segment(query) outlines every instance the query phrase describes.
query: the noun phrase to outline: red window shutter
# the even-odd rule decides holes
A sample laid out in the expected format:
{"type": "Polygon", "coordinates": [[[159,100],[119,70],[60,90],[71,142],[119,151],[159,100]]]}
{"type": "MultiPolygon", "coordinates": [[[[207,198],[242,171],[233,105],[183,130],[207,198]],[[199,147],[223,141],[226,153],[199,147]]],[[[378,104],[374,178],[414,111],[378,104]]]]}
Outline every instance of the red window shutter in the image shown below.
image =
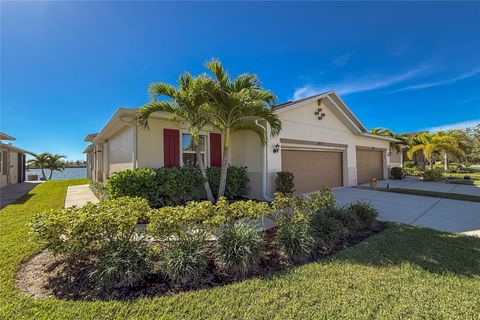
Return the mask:
{"type": "Polygon", "coordinates": [[[180,159],[179,138],[179,130],[171,129],[164,129],[164,167],[175,167],[180,165],[180,159]]]}
{"type": "Polygon", "coordinates": [[[221,167],[222,158],[221,149],[221,134],[215,133],[210,133],[210,161],[211,167],[221,167]]]}

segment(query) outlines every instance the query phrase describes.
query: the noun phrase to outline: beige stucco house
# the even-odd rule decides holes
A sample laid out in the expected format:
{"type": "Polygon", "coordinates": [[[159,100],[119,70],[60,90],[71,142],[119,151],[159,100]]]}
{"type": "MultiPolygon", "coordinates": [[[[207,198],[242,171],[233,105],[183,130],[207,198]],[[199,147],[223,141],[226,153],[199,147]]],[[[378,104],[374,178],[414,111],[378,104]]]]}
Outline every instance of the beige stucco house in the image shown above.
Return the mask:
{"type": "MultiPolygon", "coordinates": [[[[25,162],[26,154],[31,154],[31,152],[24,150],[14,146],[10,143],[6,143],[0,142],[0,189],[8,185],[13,184],[19,183],[25,181],[25,168],[26,170],[25,162]]],[[[8,140],[12,141],[16,139],[9,135],[0,132],[0,140],[8,140]]]]}
{"type": "MultiPolygon", "coordinates": [[[[275,191],[275,174],[280,171],[289,171],[294,173],[296,191],[301,193],[319,190],[323,185],[331,187],[352,186],[366,182],[373,177],[383,179],[388,177],[389,167],[401,165],[400,155],[391,162],[390,143],[398,140],[370,134],[335,92],[329,92],[278,105],[273,108],[282,121],[283,128],[279,136],[269,139],[266,145],[262,145],[254,132],[242,131],[233,134],[231,144],[231,164],[247,167],[250,183],[248,196],[261,199],[270,199],[275,191]]],[[[153,115],[149,123],[150,129],[146,130],[137,124],[134,116],[136,109],[120,108],[99,133],[87,135],[85,141],[90,143],[84,151],[87,155],[89,178],[95,181],[104,181],[115,172],[127,169],[147,167],[180,166],[193,163],[195,155],[191,147],[190,138],[183,123],[168,121],[168,113],[158,113],[153,115]]],[[[212,127],[205,127],[203,134],[203,154],[207,166],[219,166],[221,161],[222,136],[212,127]]],[[[269,127],[260,121],[258,125],[269,131],[269,127]]]]}

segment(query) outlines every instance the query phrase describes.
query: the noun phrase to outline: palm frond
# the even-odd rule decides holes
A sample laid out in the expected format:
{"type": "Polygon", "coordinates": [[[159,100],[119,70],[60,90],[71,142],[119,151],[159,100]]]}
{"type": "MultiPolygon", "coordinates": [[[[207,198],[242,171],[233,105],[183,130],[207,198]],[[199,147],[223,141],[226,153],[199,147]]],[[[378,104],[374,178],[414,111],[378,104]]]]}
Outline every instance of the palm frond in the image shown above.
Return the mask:
{"type": "Polygon", "coordinates": [[[149,96],[150,96],[153,101],[155,101],[161,96],[166,96],[172,99],[175,99],[177,93],[177,89],[173,86],[165,83],[160,82],[156,82],[156,83],[151,84],[148,89],[149,96]]]}
{"type": "Polygon", "coordinates": [[[147,104],[137,110],[136,114],[136,118],[141,126],[147,129],[149,128],[148,119],[152,113],[157,112],[169,112],[173,114],[177,109],[173,103],[165,101],[155,101],[147,104]]]}

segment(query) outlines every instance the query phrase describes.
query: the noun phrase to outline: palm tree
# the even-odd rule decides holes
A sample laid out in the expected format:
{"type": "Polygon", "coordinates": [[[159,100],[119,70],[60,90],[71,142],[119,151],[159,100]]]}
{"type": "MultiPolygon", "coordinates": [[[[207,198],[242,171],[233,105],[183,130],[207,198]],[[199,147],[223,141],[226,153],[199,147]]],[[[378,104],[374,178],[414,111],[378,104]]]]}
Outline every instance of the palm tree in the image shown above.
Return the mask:
{"type": "Polygon", "coordinates": [[[448,153],[459,157],[465,154],[466,147],[463,142],[461,133],[454,130],[446,132],[442,131],[437,132],[434,136],[432,140],[436,145],[436,150],[443,152],[444,156],[444,168],[446,172],[448,169],[448,153]]]}
{"type": "Polygon", "coordinates": [[[374,128],[370,130],[371,135],[372,134],[386,137],[390,137],[401,141],[397,142],[392,142],[390,143],[390,147],[394,149],[399,153],[401,149],[401,145],[402,146],[408,145],[404,136],[400,134],[396,134],[392,131],[390,129],[382,128],[374,128]]]}
{"type": "Polygon", "coordinates": [[[149,87],[149,91],[152,101],[139,109],[136,116],[139,122],[144,128],[148,129],[148,118],[152,113],[161,111],[170,113],[170,121],[182,121],[187,123],[189,133],[192,137],[193,144],[196,154],[196,159],[204,181],[204,186],[208,200],[214,203],[214,198],[207,178],[205,166],[200,148],[200,137],[199,132],[208,123],[208,119],[205,115],[204,110],[206,106],[207,98],[204,90],[206,85],[210,80],[206,76],[192,77],[188,72],[178,78],[178,88],[164,83],[154,83],[149,87]],[[158,97],[167,96],[169,100],[158,101],[158,97]]]}
{"type": "Polygon", "coordinates": [[[44,169],[48,168],[48,161],[50,154],[45,152],[44,153],[36,154],[32,154],[34,158],[28,161],[27,167],[30,169],[36,168],[40,169],[44,180],[48,179],[47,178],[44,169]]]}
{"type": "Polygon", "coordinates": [[[426,133],[422,133],[416,137],[415,141],[415,145],[411,146],[407,153],[408,156],[411,157],[418,151],[422,150],[426,159],[427,159],[429,163],[430,169],[433,169],[434,155],[440,152],[444,152],[446,170],[448,169],[448,165],[447,154],[449,153],[457,155],[460,155],[464,152],[459,148],[457,140],[453,137],[444,132],[440,131],[434,134],[426,133]]]}
{"type": "Polygon", "coordinates": [[[278,135],[281,129],[281,122],[279,118],[268,106],[272,106],[275,102],[276,98],[271,92],[263,89],[256,75],[250,74],[243,74],[232,80],[229,74],[223,67],[219,60],[213,60],[207,64],[208,70],[214,75],[214,81],[209,84],[208,93],[210,98],[207,108],[207,114],[212,124],[222,133],[224,138],[223,147],[223,153],[218,197],[223,196],[225,191],[228,163],[229,165],[229,153],[231,136],[234,132],[242,130],[249,130],[255,132],[259,137],[262,144],[265,144],[267,139],[267,132],[262,127],[258,125],[258,121],[265,121],[271,128],[270,132],[272,136],[278,135]]]}
{"type": "Polygon", "coordinates": [[[50,172],[48,180],[51,180],[54,171],[63,171],[65,167],[65,162],[60,159],[65,158],[65,156],[58,154],[48,154],[47,163],[47,168],[50,169],[50,172]]]}

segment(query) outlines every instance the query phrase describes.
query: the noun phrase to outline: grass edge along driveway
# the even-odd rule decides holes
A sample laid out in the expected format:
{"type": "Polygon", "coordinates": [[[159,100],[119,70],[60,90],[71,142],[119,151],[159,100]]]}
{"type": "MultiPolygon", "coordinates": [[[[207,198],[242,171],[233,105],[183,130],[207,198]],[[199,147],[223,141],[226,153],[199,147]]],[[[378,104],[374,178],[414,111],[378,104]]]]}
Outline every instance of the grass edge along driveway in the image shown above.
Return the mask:
{"type": "Polygon", "coordinates": [[[139,299],[128,301],[66,301],[54,299],[32,299],[14,287],[14,273],[22,261],[41,249],[29,236],[27,224],[34,213],[40,210],[62,206],[68,185],[83,184],[85,180],[66,181],[49,181],[35,188],[15,204],[0,210],[0,319],[173,319],[314,319],[325,318],[360,319],[364,318],[395,319],[421,318],[425,319],[473,319],[478,316],[480,308],[480,239],[402,225],[392,225],[384,232],[319,262],[308,264],[263,278],[256,278],[217,288],[148,299],[139,299]]]}

